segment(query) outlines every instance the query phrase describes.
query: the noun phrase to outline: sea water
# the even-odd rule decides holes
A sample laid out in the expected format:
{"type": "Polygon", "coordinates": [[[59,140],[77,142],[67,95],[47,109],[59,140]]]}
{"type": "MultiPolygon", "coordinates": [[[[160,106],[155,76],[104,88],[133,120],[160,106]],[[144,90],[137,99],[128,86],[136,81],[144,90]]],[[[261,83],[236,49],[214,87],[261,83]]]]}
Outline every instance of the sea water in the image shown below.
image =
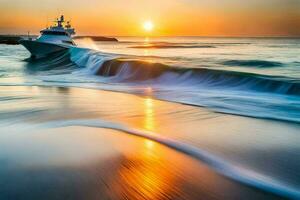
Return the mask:
{"type": "MultiPolygon", "coordinates": [[[[49,123],[55,126],[68,126],[73,125],[116,129],[153,140],[205,162],[214,170],[233,180],[289,198],[299,198],[299,154],[300,90],[300,39],[290,38],[234,38],[170,37],[154,38],[120,37],[118,42],[97,42],[87,39],[76,40],[78,46],[38,60],[29,59],[30,55],[22,46],[0,45],[0,86],[42,86],[62,88],[80,88],[115,91],[121,93],[128,93],[151,99],[157,99],[167,103],[184,104],[196,109],[200,108],[205,110],[184,112],[184,120],[180,122],[187,128],[177,129],[188,133],[174,137],[170,135],[161,137],[162,133],[158,136],[147,135],[149,130],[141,130],[131,124],[123,125],[107,120],[114,117],[113,105],[107,105],[110,110],[108,119],[97,120],[75,119],[68,121],[50,120],[42,123],[49,123]],[[214,133],[223,139],[223,143],[210,134],[214,133]],[[207,118],[211,124],[205,125],[207,118]],[[265,158],[269,163],[262,163],[265,158]],[[264,156],[258,152],[265,152],[264,156]],[[268,164],[273,165],[269,169],[268,164]]],[[[24,114],[24,108],[2,107],[1,117],[3,129],[14,121],[12,116],[18,116],[24,114]]],[[[20,99],[26,103],[27,92],[7,94],[7,88],[0,97],[3,104],[20,99]]],[[[31,108],[31,114],[24,115],[23,119],[29,119],[46,108],[41,105],[44,100],[38,100],[38,108],[31,108]]],[[[168,112],[160,115],[178,116],[177,112],[169,104],[168,112]]],[[[62,97],[58,96],[48,103],[58,105],[62,97]]],[[[123,107],[123,112],[131,112],[136,113],[123,107]]],[[[68,112],[76,110],[70,106],[68,112]]],[[[150,106],[151,101],[147,100],[146,105],[150,106]]],[[[32,104],[21,104],[26,107],[32,104]]],[[[94,114],[92,108],[90,115],[94,114]]]]}

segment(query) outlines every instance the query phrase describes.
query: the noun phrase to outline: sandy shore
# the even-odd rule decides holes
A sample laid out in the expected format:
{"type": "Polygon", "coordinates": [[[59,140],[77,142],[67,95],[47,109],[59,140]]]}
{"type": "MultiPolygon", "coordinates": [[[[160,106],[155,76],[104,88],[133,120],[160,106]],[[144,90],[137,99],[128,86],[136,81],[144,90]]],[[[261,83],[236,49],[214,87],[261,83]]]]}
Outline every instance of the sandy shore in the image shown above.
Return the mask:
{"type": "Polygon", "coordinates": [[[0,183],[1,187],[0,192],[1,199],[203,199],[226,199],[241,198],[249,196],[256,199],[265,199],[268,195],[240,185],[219,176],[203,164],[199,162],[150,140],[129,136],[119,131],[97,128],[71,127],[67,128],[47,129],[19,133],[10,131],[0,135],[1,150],[0,154],[1,162],[0,172],[1,178],[0,183]]]}
{"type": "MultiPolygon", "coordinates": [[[[198,199],[276,199],[277,197],[270,194],[229,179],[217,173],[206,163],[152,140],[134,136],[123,131],[110,128],[93,127],[73,125],[59,127],[60,123],[77,120],[103,120],[121,124],[132,129],[136,129],[194,145],[210,151],[219,156],[227,155],[228,159],[242,164],[257,159],[261,159],[258,154],[254,159],[251,155],[257,154],[263,148],[258,144],[253,147],[253,133],[246,130],[254,123],[257,130],[264,130],[264,138],[275,131],[288,131],[293,140],[299,127],[282,124],[268,129],[267,125],[272,122],[219,114],[198,108],[154,100],[149,97],[139,97],[132,95],[110,92],[83,89],[48,87],[1,87],[0,122],[0,144],[1,148],[0,157],[0,199],[198,199]],[[222,135],[213,135],[221,130],[222,135]],[[240,125],[232,126],[235,122],[240,125]]],[[[272,155],[265,154],[264,158],[274,162],[282,162],[279,158],[271,160],[272,155]]],[[[281,138],[270,139],[272,143],[280,143],[281,138]]],[[[275,168],[270,170],[270,174],[277,172],[275,168]]],[[[261,168],[254,163],[253,167],[261,168]]]]}

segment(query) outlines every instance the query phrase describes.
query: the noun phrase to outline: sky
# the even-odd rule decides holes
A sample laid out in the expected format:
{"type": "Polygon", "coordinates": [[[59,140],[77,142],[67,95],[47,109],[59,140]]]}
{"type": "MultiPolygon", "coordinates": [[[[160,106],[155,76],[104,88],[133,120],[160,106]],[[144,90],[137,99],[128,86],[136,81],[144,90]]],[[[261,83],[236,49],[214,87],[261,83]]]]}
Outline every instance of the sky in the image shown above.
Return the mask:
{"type": "Polygon", "coordinates": [[[39,30],[47,26],[51,25],[52,21],[61,14],[64,14],[66,18],[71,19],[72,24],[79,35],[127,36],[238,36],[242,37],[255,36],[287,36],[300,37],[300,0],[188,0],[38,0],[0,0],[0,34],[25,34],[29,31],[33,34],[38,34],[39,30]],[[143,28],[144,21],[152,21],[154,28],[151,32],[147,32],[143,28]]]}

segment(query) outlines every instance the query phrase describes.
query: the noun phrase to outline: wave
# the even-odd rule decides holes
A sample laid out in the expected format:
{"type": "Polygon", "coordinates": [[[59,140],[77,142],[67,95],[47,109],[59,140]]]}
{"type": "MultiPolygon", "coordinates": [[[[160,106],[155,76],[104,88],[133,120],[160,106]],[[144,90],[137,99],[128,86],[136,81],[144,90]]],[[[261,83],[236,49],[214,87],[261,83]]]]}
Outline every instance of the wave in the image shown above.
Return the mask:
{"type": "Polygon", "coordinates": [[[234,66],[251,67],[267,68],[270,67],[281,67],[282,65],[282,63],[273,61],[257,60],[229,60],[221,63],[221,64],[229,66],[234,66]]]}
{"type": "Polygon", "coordinates": [[[300,191],[290,186],[280,182],[279,181],[266,176],[249,169],[238,167],[232,163],[230,163],[227,161],[208,152],[188,144],[184,143],[168,138],[167,138],[155,133],[127,127],[121,124],[116,123],[97,119],[98,120],[82,120],[78,120],[60,121],[55,121],[41,125],[44,126],[56,127],[79,126],[92,127],[110,129],[116,130],[132,135],[148,139],[157,142],[170,148],[190,156],[208,165],[213,170],[219,174],[226,177],[238,182],[262,191],[277,195],[283,197],[293,199],[300,199],[300,191]]]}
{"type": "Polygon", "coordinates": [[[131,93],[143,95],[151,95],[156,98],[163,100],[196,106],[201,106],[209,108],[217,112],[258,118],[278,120],[300,123],[300,104],[299,100],[300,92],[300,81],[291,78],[276,76],[270,76],[243,72],[205,68],[190,68],[179,66],[175,66],[161,63],[147,62],[139,57],[133,60],[132,56],[127,58],[120,55],[108,54],[101,52],[87,49],[73,48],[67,53],[59,56],[50,61],[45,60],[45,63],[36,66],[33,71],[43,76],[38,77],[41,81],[32,84],[84,87],[131,93]],[[151,93],[150,92],[144,88],[152,88],[151,93]]]}
{"type": "Polygon", "coordinates": [[[112,59],[112,60],[103,61],[95,73],[96,75],[106,77],[112,77],[116,80],[122,82],[132,82],[145,81],[163,84],[175,84],[179,85],[186,84],[190,84],[190,86],[221,87],[223,88],[245,90],[245,89],[258,92],[263,92],[283,94],[294,95],[300,95],[300,82],[284,77],[278,77],[263,75],[241,72],[203,68],[183,68],[165,65],[160,63],[154,63],[137,60],[123,59],[112,59]]]}
{"type": "Polygon", "coordinates": [[[64,51],[58,52],[47,56],[47,57],[36,59],[29,58],[24,61],[27,61],[26,68],[28,72],[33,73],[37,73],[43,71],[50,71],[55,72],[53,71],[58,69],[59,73],[64,73],[61,71],[65,71],[65,73],[69,73],[74,70],[78,68],[78,66],[71,61],[71,52],[68,50],[64,51]]]}

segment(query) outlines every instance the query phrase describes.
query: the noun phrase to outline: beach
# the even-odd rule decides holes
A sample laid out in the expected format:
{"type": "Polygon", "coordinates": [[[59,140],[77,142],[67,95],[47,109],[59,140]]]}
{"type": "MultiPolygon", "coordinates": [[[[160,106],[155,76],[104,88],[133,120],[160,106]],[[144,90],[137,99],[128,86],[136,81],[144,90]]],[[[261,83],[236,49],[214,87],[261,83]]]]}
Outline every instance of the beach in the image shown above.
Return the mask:
{"type": "Polygon", "coordinates": [[[77,46],[39,59],[31,59],[28,51],[20,45],[0,45],[0,199],[169,199],[299,199],[300,167],[299,131],[300,127],[300,102],[299,39],[291,38],[217,38],[195,37],[164,37],[158,38],[118,37],[118,42],[108,42],[96,41],[84,37],[75,39],[77,46]]]}
{"type": "MultiPolygon", "coordinates": [[[[54,87],[10,87],[1,86],[1,93],[2,100],[1,109],[1,129],[1,148],[0,159],[2,163],[0,168],[1,178],[1,199],[9,198],[18,199],[129,199],[200,199],[235,199],[274,199],[283,197],[259,189],[259,186],[251,185],[236,181],[227,178],[226,172],[213,170],[219,162],[209,160],[208,155],[201,160],[195,155],[188,155],[186,150],[176,149],[166,141],[177,141],[195,146],[199,146],[207,152],[224,156],[233,162],[248,163],[253,163],[253,159],[262,166],[251,166],[263,170],[268,166],[266,173],[274,176],[279,175],[283,178],[294,179],[294,175],[278,174],[278,170],[286,164],[282,162],[280,154],[275,155],[266,150],[266,145],[271,144],[276,147],[284,148],[285,141],[275,137],[266,141],[267,134],[280,136],[283,131],[290,135],[289,140],[297,142],[299,138],[298,133],[299,127],[281,124],[279,129],[274,129],[274,123],[268,121],[257,123],[256,119],[225,115],[208,111],[207,109],[160,101],[151,98],[105,91],[86,89],[54,87]],[[255,145],[248,141],[250,137],[253,142],[253,129],[263,130],[264,134],[255,149],[246,147],[255,145]],[[238,119],[241,127],[232,126],[238,119]],[[261,163],[256,161],[262,159],[261,163]],[[268,159],[268,163],[263,162],[268,159]]],[[[289,168],[297,170],[298,157],[293,157],[289,162],[289,168]]],[[[260,134],[255,134],[256,139],[260,134]]]]}
{"type": "Polygon", "coordinates": [[[2,100],[1,109],[2,122],[7,125],[1,127],[1,148],[0,159],[2,163],[0,168],[1,178],[0,198],[27,199],[153,199],[204,199],[241,198],[246,196],[250,199],[262,199],[275,198],[272,195],[230,180],[210,169],[209,163],[203,162],[160,143],[142,136],[133,135],[116,127],[107,128],[109,123],[120,124],[139,130],[143,130],[147,133],[165,137],[173,137],[183,141],[190,140],[193,136],[189,135],[185,138],[181,135],[182,127],[192,122],[203,115],[206,125],[196,125],[193,132],[203,135],[203,140],[207,140],[208,130],[217,128],[220,118],[228,117],[187,106],[170,104],[148,98],[103,91],[53,87],[1,87],[1,97],[10,96],[10,100],[2,100]],[[91,125],[104,119],[103,127],[91,125]],[[92,124],[81,125],[79,119],[88,121],[92,124]],[[194,113],[193,117],[189,119],[185,117],[186,113],[194,113]],[[62,124],[67,121],[75,124],[62,124]],[[22,114],[16,115],[15,110],[22,114]],[[172,109],[170,116],[170,107],[177,109],[172,109]],[[17,95],[21,98],[12,98],[17,95]]]}

